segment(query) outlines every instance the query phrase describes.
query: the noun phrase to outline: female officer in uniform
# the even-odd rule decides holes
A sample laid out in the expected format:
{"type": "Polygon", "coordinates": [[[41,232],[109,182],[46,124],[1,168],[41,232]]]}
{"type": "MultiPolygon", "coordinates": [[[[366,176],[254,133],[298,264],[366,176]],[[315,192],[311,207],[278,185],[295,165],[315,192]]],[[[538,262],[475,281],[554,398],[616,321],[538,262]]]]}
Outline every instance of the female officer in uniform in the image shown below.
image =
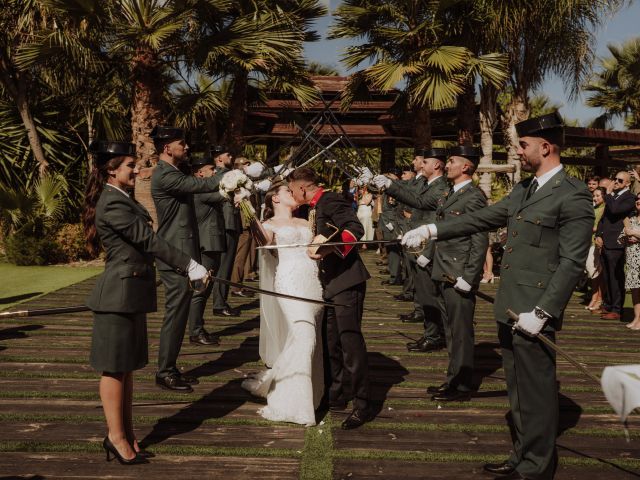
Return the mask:
{"type": "Polygon", "coordinates": [[[97,255],[102,244],[106,253],[105,269],[86,303],[94,313],[94,319],[90,362],[92,367],[102,373],[99,389],[108,429],[103,445],[109,461],[112,454],[122,464],[130,465],[147,461],[141,453],[133,431],[132,415],[133,371],[144,367],[148,362],[146,313],[156,311],[156,286],[154,256],[175,268],[177,272],[188,275],[191,281],[203,279],[206,275],[206,269],[155,234],[150,225],[151,219],[147,211],[130,196],[138,170],[135,161],[135,145],[123,142],[95,141],[89,147],[96,160],[86,187],[83,221],[89,251],[97,255]]]}

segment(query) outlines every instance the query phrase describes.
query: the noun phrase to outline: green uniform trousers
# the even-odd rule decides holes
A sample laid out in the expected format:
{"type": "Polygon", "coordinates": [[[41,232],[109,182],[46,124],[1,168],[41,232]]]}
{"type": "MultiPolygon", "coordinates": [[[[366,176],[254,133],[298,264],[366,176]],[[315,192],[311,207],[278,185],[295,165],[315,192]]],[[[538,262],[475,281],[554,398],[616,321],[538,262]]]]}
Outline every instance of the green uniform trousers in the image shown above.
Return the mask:
{"type": "MultiPolygon", "coordinates": [[[[188,320],[188,331],[191,336],[196,336],[205,331],[204,324],[204,314],[207,302],[213,289],[213,282],[210,282],[206,289],[198,293],[193,293],[190,306],[188,320]]],[[[202,252],[201,257],[202,265],[208,270],[213,270],[216,277],[220,264],[221,252],[202,252]]]]}
{"type": "Polygon", "coordinates": [[[473,322],[475,306],[475,295],[471,293],[467,294],[457,291],[448,283],[435,281],[438,292],[437,300],[444,328],[449,360],[447,372],[447,382],[451,387],[461,391],[472,391],[473,383],[474,353],[474,333],[473,322]]]}
{"type": "Polygon", "coordinates": [[[192,292],[189,286],[189,279],[172,271],[160,270],[159,274],[165,289],[165,314],[160,333],[157,376],[161,378],[172,374],[179,373],[176,364],[183,340],[188,318],[192,292]]]}
{"type": "MultiPolygon", "coordinates": [[[[225,241],[226,239],[226,251],[222,252],[217,277],[227,280],[231,280],[232,271],[237,250],[239,238],[239,233],[234,231],[226,230],[225,241]]],[[[228,307],[227,301],[229,293],[229,285],[219,282],[215,282],[213,287],[214,297],[214,309],[223,309],[228,307]]]]}
{"type": "MultiPolygon", "coordinates": [[[[511,423],[514,451],[507,462],[516,466],[518,473],[527,478],[544,480],[553,478],[557,462],[557,453],[555,444],[557,435],[559,418],[558,391],[556,379],[556,354],[539,341],[520,332],[512,333],[511,326],[498,322],[498,334],[502,352],[503,366],[506,378],[512,424],[511,423]]],[[[542,333],[555,342],[555,333],[546,331],[542,333]]]]}

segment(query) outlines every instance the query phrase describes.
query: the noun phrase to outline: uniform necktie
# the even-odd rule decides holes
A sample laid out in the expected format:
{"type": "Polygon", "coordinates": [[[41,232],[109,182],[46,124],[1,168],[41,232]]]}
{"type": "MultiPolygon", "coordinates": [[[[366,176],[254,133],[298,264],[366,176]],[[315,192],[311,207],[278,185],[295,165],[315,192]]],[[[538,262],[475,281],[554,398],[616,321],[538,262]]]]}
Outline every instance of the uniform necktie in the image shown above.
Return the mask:
{"type": "Polygon", "coordinates": [[[538,188],[538,184],[537,179],[534,178],[530,185],[527,195],[527,200],[535,193],[538,188]]]}

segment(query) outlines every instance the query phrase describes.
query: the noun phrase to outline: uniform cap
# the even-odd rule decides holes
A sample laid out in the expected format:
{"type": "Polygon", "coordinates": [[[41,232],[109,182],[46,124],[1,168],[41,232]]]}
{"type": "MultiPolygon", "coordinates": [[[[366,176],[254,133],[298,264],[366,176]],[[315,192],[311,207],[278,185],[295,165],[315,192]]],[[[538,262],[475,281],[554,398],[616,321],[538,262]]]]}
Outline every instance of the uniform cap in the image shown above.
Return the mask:
{"type": "Polygon", "coordinates": [[[103,164],[115,157],[124,156],[136,157],[136,146],[132,143],[119,141],[115,141],[93,140],[89,146],[89,152],[96,155],[96,160],[98,164],[103,164]]]}
{"type": "Polygon", "coordinates": [[[180,140],[185,139],[185,130],[181,128],[170,126],[159,126],[154,127],[150,134],[150,139],[151,137],[154,141],[161,140],[165,141],[174,140],[180,140]]]}
{"type": "Polygon", "coordinates": [[[448,149],[448,157],[454,156],[458,156],[463,157],[471,161],[476,165],[479,163],[482,153],[480,148],[466,145],[460,145],[448,149]]]}
{"type": "Polygon", "coordinates": [[[539,134],[552,129],[562,129],[564,126],[563,120],[559,113],[556,110],[555,112],[545,115],[533,118],[517,123],[515,127],[519,137],[530,136],[540,136],[539,134]]]}

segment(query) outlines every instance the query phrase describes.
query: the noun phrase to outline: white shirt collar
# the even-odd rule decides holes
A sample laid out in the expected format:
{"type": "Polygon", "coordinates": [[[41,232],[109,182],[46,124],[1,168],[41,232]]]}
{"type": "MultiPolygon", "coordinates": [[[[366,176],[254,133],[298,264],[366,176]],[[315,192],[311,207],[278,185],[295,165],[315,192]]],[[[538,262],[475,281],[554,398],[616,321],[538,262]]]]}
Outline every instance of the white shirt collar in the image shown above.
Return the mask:
{"type": "Polygon", "coordinates": [[[122,189],[112,184],[107,184],[107,186],[119,191],[127,197],[130,198],[130,197],[129,193],[128,193],[122,189]]]}
{"type": "Polygon", "coordinates": [[[418,179],[419,178],[424,175],[420,172],[421,173],[417,173],[417,174],[414,178],[418,179]]]}
{"type": "Polygon", "coordinates": [[[611,193],[617,197],[618,197],[622,194],[627,191],[629,191],[629,189],[630,188],[626,187],[616,192],[614,191],[611,193]]]}
{"type": "Polygon", "coordinates": [[[556,167],[542,175],[536,177],[538,185],[538,189],[539,189],[552,178],[552,177],[563,169],[563,165],[561,164],[556,167]]]}
{"type": "Polygon", "coordinates": [[[442,175],[439,176],[427,181],[428,185],[430,185],[436,180],[442,177],[442,175]]]}
{"type": "Polygon", "coordinates": [[[453,185],[453,189],[455,193],[456,192],[468,184],[472,182],[472,179],[468,179],[468,180],[453,185]]]}

